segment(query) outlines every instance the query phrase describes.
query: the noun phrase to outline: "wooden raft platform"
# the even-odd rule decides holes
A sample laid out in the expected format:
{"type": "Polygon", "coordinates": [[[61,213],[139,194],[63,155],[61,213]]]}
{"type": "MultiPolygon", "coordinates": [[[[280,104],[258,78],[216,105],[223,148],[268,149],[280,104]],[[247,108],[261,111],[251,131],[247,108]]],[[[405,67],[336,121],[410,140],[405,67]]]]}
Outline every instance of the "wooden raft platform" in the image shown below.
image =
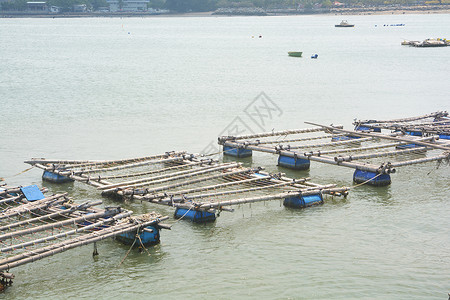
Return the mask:
{"type": "Polygon", "coordinates": [[[126,200],[133,199],[175,207],[175,218],[184,218],[197,222],[215,221],[217,211],[233,211],[227,207],[235,205],[280,199],[284,199],[285,206],[300,208],[323,203],[323,195],[346,196],[348,188],[338,187],[334,184],[322,185],[311,182],[309,178],[295,179],[287,178],[282,174],[270,174],[265,172],[260,168],[244,168],[241,163],[220,163],[211,159],[207,159],[183,152],[170,152],[163,155],[157,155],[144,159],[132,159],[112,161],[65,161],[38,159],[31,159],[28,163],[44,170],[43,179],[49,178],[48,173],[54,176],[62,176],[64,180],[74,180],[91,185],[102,191],[103,195],[122,198],[126,200]]]}
{"type": "Polygon", "coordinates": [[[355,169],[353,180],[357,183],[366,183],[377,186],[385,186],[391,183],[390,173],[395,173],[396,168],[404,166],[434,161],[441,162],[450,158],[450,145],[447,140],[440,140],[439,136],[431,133],[420,136],[411,135],[406,132],[399,131],[385,134],[379,132],[365,131],[351,131],[345,130],[340,126],[328,126],[306,122],[317,127],[239,136],[223,136],[218,139],[219,144],[223,146],[223,154],[238,157],[247,157],[252,155],[252,151],[266,152],[278,155],[278,165],[297,170],[306,170],[310,168],[311,161],[347,167],[355,169]]]}
{"type": "Polygon", "coordinates": [[[428,134],[438,135],[440,139],[450,140],[450,118],[447,111],[440,111],[420,116],[388,120],[359,120],[354,122],[355,130],[370,132],[379,132],[383,129],[394,131],[400,131],[405,134],[420,136],[424,136],[428,134]]]}
{"type": "Polygon", "coordinates": [[[19,187],[10,187],[3,185],[0,190],[0,289],[10,285],[14,275],[8,272],[13,268],[29,263],[78,247],[98,242],[107,238],[115,238],[126,244],[134,244],[144,246],[159,243],[159,228],[168,226],[159,223],[168,218],[154,212],[139,216],[132,216],[132,211],[125,210],[119,207],[96,208],[103,201],[88,201],[79,204],[67,197],[67,193],[44,196],[37,186],[19,187]]]}

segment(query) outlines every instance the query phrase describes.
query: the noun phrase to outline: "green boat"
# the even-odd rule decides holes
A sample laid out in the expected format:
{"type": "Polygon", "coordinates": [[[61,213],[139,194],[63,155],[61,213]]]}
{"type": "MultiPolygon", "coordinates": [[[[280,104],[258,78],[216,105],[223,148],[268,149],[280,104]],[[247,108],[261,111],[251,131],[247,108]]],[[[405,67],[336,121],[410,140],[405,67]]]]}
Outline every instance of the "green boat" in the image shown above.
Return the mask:
{"type": "Polygon", "coordinates": [[[288,55],[294,57],[300,57],[302,56],[302,52],[294,52],[290,51],[292,52],[288,52],[288,55]]]}

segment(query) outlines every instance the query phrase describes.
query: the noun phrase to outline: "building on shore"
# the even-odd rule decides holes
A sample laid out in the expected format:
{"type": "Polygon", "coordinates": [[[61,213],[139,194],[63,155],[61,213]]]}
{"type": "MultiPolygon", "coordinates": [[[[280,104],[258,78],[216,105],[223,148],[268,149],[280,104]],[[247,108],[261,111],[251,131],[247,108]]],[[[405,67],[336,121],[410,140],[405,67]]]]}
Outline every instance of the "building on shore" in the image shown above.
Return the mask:
{"type": "Polygon", "coordinates": [[[85,4],[76,4],[78,5],[73,5],[73,12],[87,12],[87,5],[85,4]]]}
{"type": "Polygon", "coordinates": [[[48,12],[48,9],[47,2],[43,1],[28,1],[27,4],[27,11],[38,12],[48,12]]]}
{"type": "Polygon", "coordinates": [[[106,0],[109,5],[110,12],[141,12],[146,11],[148,10],[148,6],[149,0],[106,0]]]}

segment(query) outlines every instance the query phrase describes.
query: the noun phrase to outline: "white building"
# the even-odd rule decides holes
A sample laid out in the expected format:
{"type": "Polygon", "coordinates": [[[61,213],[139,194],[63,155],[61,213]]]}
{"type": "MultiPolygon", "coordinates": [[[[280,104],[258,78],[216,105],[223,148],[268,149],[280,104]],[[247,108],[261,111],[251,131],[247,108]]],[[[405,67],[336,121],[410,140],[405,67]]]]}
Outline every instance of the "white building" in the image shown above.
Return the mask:
{"type": "Polygon", "coordinates": [[[147,11],[147,5],[149,2],[149,0],[107,0],[111,12],[116,12],[120,11],[127,12],[138,12],[147,11]]]}

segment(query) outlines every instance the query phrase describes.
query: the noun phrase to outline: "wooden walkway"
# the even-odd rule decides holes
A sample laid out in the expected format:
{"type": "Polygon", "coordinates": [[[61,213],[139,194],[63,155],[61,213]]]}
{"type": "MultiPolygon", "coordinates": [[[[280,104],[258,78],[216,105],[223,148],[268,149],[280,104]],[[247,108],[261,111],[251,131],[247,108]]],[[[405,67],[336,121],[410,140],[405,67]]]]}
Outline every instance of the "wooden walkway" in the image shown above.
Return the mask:
{"type": "Polygon", "coordinates": [[[154,212],[139,216],[132,216],[132,212],[118,207],[97,208],[103,201],[87,201],[83,203],[76,203],[68,197],[67,193],[45,196],[36,186],[20,187],[10,187],[3,185],[0,189],[0,289],[10,285],[14,275],[8,272],[13,268],[29,263],[78,247],[98,242],[107,238],[115,238],[127,244],[134,244],[144,246],[159,243],[159,228],[167,226],[158,223],[168,218],[154,212]]]}
{"type": "Polygon", "coordinates": [[[295,179],[288,178],[281,174],[270,174],[265,172],[260,168],[244,168],[240,162],[222,163],[182,152],[172,152],[162,155],[158,155],[143,159],[133,159],[110,161],[71,161],[36,159],[31,159],[28,163],[44,170],[44,178],[48,177],[47,172],[54,176],[64,176],[63,180],[74,180],[94,186],[105,195],[127,200],[134,199],[174,207],[176,218],[185,218],[198,222],[212,221],[216,218],[215,213],[222,210],[231,211],[230,206],[255,202],[283,199],[286,206],[302,208],[323,202],[323,195],[331,195],[336,196],[347,195],[347,188],[331,184],[323,185],[311,182],[309,178],[295,179]],[[298,198],[297,204],[292,198],[298,198]]]}
{"type": "Polygon", "coordinates": [[[435,161],[439,162],[448,161],[450,154],[450,145],[449,140],[443,139],[429,131],[420,135],[413,135],[403,131],[398,131],[387,133],[376,132],[372,130],[354,130],[350,131],[334,126],[328,126],[305,122],[316,127],[300,129],[270,132],[241,136],[227,136],[219,137],[219,142],[223,147],[223,154],[238,157],[252,156],[252,151],[271,153],[278,156],[278,165],[292,169],[303,170],[309,169],[311,161],[352,168],[356,170],[353,178],[356,183],[366,182],[378,186],[391,184],[390,174],[395,172],[397,168],[404,166],[435,161]]]}

